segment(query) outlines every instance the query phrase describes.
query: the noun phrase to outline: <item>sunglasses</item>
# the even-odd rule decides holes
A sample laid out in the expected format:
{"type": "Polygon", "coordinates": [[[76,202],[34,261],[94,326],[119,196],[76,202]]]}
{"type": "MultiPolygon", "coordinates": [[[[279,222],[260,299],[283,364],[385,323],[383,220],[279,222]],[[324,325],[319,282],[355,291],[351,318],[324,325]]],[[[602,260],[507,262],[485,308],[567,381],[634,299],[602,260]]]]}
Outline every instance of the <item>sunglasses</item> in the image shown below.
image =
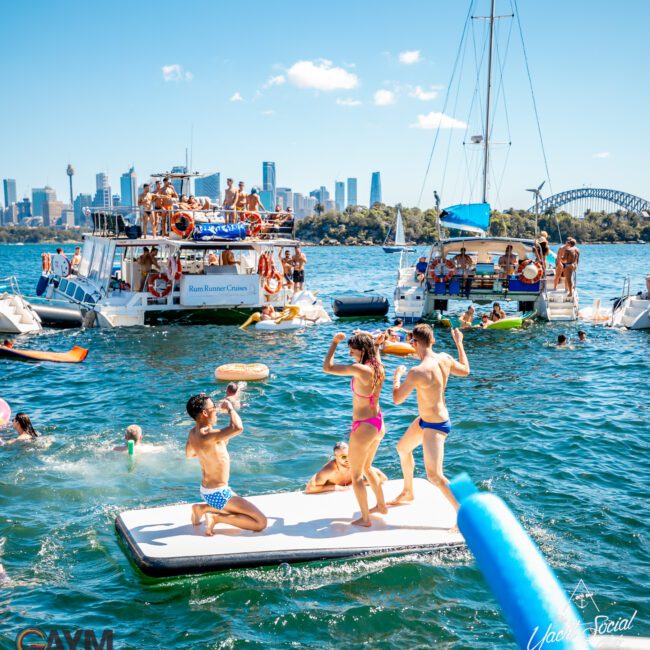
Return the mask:
{"type": "Polygon", "coordinates": [[[348,455],[344,454],[343,454],[339,456],[338,455],[337,460],[339,460],[344,461],[348,459],[348,455]]]}

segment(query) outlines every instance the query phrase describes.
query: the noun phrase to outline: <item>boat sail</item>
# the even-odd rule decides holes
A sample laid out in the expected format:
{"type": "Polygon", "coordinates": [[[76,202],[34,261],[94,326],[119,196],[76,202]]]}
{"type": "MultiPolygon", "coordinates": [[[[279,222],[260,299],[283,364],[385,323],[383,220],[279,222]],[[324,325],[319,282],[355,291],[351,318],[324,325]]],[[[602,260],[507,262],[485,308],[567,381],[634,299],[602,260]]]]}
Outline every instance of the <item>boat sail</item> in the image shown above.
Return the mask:
{"type": "Polygon", "coordinates": [[[405,251],[410,251],[415,250],[406,246],[403,222],[400,209],[398,207],[397,213],[394,242],[392,246],[388,243],[390,238],[391,230],[388,233],[383,245],[384,252],[389,253],[393,253],[405,251]]]}

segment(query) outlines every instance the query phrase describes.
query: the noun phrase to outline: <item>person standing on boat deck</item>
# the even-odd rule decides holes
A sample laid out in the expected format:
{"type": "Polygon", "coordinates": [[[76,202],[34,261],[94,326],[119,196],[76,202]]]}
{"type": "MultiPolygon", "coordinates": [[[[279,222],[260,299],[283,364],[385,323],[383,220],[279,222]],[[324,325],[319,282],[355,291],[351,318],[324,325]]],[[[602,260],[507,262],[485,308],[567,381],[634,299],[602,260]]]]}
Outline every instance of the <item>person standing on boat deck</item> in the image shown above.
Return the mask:
{"type": "Polygon", "coordinates": [[[246,209],[250,212],[267,212],[259,197],[257,188],[253,187],[250,194],[246,196],[246,209]]]}
{"type": "Polygon", "coordinates": [[[547,239],[541,235],[535,240],[533,247],[537,261],[542,266],[543,274],[542,278],[546,276],[547,264],[547,257],[550,251],[547,239]]]}
{"type": "Polygon", "coordinates": [[[224,192],[224,196],[223,207],[225,215],[225,222],[228,224],[235,223],[234,212],[233,212],[237,198],[238,193],[236,189],[233,189],[233,178],[227,178],[227,186],[224,192]]]}
{"type": "Polygon", "coordinates": [[[152,208],[154,197],[150,190],[150,184],[143,184],[143,192],[138,197],[137,204],[142,207],[142,237],[147,238],[147,227],[151,222],[152,230],[152,235],[155,236],[155,232],[153,222],[154,221],[153,216],[152,208]]]}
{"type": "Polygon", "coordinates": [[[241,215],[239,213],[244,211],[246,208],[247,195],[245,189],[245,185],[243,181],[240,181],[238,184],[237,196],[236,196],[234,208],[235,210],[233,218],[233,223],[239,221],[241,215]]]}
{"type": "Polygon", "coordinates": [[[79,267],[81,260],[81,247],[77,246],[75,249],[73,256],[70,262],[71,270],[71,274],[77,275],[79,267]]]}
{"type": "MultiPolygon", "coordinates": [[[[568,247],[569,238],[567,238],[566,243],[559,248],[556,258],[555,274],[554,283],[554,290],[557,288],[564,275],[564,262],[565,252],[568,247]]],[[[566,286],[566,280],[565,282],[565,288],[566,286]]]]}
{"type": "Polygon", "coordinates": [[[153,192],[152,191],[153,197],[154,208],[152,222],[152,237],[158,237],[158,227],[161,220],[163,219],[164,205],[163,186],[161,181],[157,179],[153,192]]]}
{"type": "Polygon", "coordinates": [[[148,247],[143,247],[143,253],[136,261],[139,265],[141,274],[138,292],[142,292],[146,283],[148,274],[149,275],[154,266],[156,270],[160,270],[157,260],[152,255],[148,247]]]}
{"type": "Polygon", "coordinates": [[[281,258],[283,272],[285,283],[285,285],[289,291],[293,291],[293,268],[294,264],[289,250],[286,250],[281,258]]]}
{"type": "Polygon", "coordinates": [[[470,375],[470,366],[463,345],[463,333],[458,329],[452,329],[452,335],[458,351],[458,361],[446,353],[434,353],[432,347],[435,343],[434,332],[428,324],[419,324],[414,328],[412,344],[420,361],[419,365],[409,370],[402,385],[400,379],[407,371],[404,366],[399,366],[395,371],[393,381],[393,400],[395,404],[402,404],[415,389],[417,394],[418,414],[397,445],[397,449],[404,477],[404,486],[402,491],[389,505],[398,506],[414,500],[413,483],[414,465],[413,450],[422,444],[425,466],[428,480],[439,488],[450,504],[457,510],[458,506],[448,486],[448,481],[443,472],[444,445],[448,435],[451,431],[451,425],[445,399],[445,392],[449,375],[464,377],[470,375]]]}
{"type": "Polygon", "coordinates": [[[579,261],[580,253],[575,239],[571,237],[567,239],[567,245],[564,251],[563,266],[564,264],[564,273],[566,292],[567,297],[572,297],[575,286],[575,277],[579,261]]]}
{"type": "Polygon", "coordinates": [[[353,421],[350,435],[349,456],[353,490],[361,510],[361,517],[351,523],[355,525],[371,527],[370,512],[387,513],[380,476],[372,466],[378,447],[385,434],[383,416],[379,404],[379,398],[385,377],[385,372],[372,337],[366,333],[355,334],[348,341],[349,353],[354,362],[346,365],[332,363],[338,344],[346,339],[345,333],[336,333],[324,361],[323,370],[329,374],[351,377],[351,387],[353,398],[353,421]],[[363,477],[365,476],[376,498],[376,506],[370,511],[363,477]]]}
{"type": "Polygon", "coordinates": [[[188,414],[194,419],[196,424],[189,432],[186,447],[186,458],[198,457],[203,475],[199,493],[204,502],[192,505],[192,524],[197,526],[205,515],[206,535],[212,537],[215,525],[222,523],[246,530],[258,532],[267,528],[267,520],[263,513],[251,502],[235,494],[228,484],[230,476],[230,459],[227,446],[230,439],[242,433],[243,425],[240,417],[229,401],[224,400],[220,406],[228,412],[230,419],[229,425],[221,429],[213,429],[217,421],[217,407],[207,394],[202,393],[191,397],[186,406],[188,414]]]}
{"type": "Polygon", "coordinates": [[[163,196],[163,209],[164,207],[162,226],[162,236],[168,236],[171,219],[172,209],[174,200],[178,200],[178,195],[175,189],[171,183],[171,179],[168,177],[164,177],[162,192],[163,196]]]}
{"type": "Polygon", "coordinates": [[[294,271],[293,272],[293,280],[296,292],[302,291],[304,287],[305,267],[308,259],[299,246],[296,246],[293,258],[294,271]]]}
{"type": "Polygon", "coordinates": [[[498,260],[498,265],[500,268],[500,277],[506,278],[514,274],[517,263],[516,254],[513,253],[513,248],[511,244],[507,244],[504,255],[500,256],[498,260]]]}

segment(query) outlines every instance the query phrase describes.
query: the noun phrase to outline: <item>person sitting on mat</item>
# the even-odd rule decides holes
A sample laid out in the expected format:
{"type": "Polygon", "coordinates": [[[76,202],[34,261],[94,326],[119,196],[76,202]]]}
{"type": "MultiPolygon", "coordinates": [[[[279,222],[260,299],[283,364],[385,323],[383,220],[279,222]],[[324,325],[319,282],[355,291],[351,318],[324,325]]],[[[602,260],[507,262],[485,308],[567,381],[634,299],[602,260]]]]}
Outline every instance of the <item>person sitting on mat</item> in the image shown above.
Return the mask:
{"type": "Polygon", "coordinates": [[[272,304],[268,303],[261,309],[261,321],[273,320],[278,319],[279,315],[275,310],[272,304]]]}
{"type": "Polygon", "coordinates": [[[207,394],[201,393],[190,398],[186,407],[188,413],[196,423],[189,433],[186,446],[186,458],[199,458],[202,472],[202,482],[200,488],[201,497],[205,503],[192,504],[192,525],[197,526],[205,515],[206,535],[213,536],[215,525],[222,523],[246,530],[258,532],[267,528],[267,520],[263,513],[251,502],[235,494],[228,485],[230,474],[230,459],[227,446],[230,439],[242,433],[243,425],[240,417],[229,401],[225,400],[219,405],[229,413],[230,423],[222,429],[213,429],[217,421],[217,407],[207,394]]]}
{"type": "Polygon", "coordinates": [[[25,412],[18,412],[15,416],[12,422],[12,426],[18,435],[17,437],[7,441],[0,440],[0,445],[10,445],[19,442],[30,442],[37,438],[39,434],[33,427],[30,417],[25,412]]]}
{"type": "MultiPolygon", "coordinates": [[[[338,443],[333,447],[334,458],[327,462],[308,482],[305,491],[308,494],[313,494],[334,491],[346,490],[350,488],[352,483],[352,478],[349,460],[348,456],[349,450],[348,444],[343,441],[338,443]]],[[[379,477],[381,484],[387,480],[386,475],[375,467],[373,469],[379,477]]]]}

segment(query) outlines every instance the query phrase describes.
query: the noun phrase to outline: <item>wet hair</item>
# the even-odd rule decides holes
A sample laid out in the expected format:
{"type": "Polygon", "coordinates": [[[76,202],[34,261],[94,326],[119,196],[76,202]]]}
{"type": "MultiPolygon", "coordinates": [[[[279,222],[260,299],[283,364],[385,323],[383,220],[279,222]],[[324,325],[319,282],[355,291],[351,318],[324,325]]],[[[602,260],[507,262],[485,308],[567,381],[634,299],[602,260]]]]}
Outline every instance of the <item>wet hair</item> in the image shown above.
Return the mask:
{"type": "Polygon", "coordinates": [[[567,338],[566,335],[562,334],[560,334],[557,340],[558,344],[563,344],[567,342],[567,338]]]}
{"type": "Polygon", "coordinates": [[[435,339],[433,331],[430,325],[422,323],[415,326],[413,330],[413,341],[417,342],[430,348],[433,344],[435,339]]]}
{"type": "Polygon", "coordinates": [[[237,393],[239,389],[238,383],[232,382],[227,385],[226,390],[226,395],[233,395],[237,393]]]}
{"type": "Polygon", "coordinates": [[[360,332],[352,336],[348,341],[348,347],[361,352],[361,356],[360,363],[364,365],[370,365],[373,370],[373,379],[372,386],[373,390],[379,381],[384,379],[385,373],[383,366],[379,358],[377,348],[371,335],[365,332],[360,332]]]}
{"type": "Polygon", "coordinates": [[[205,393],[200,393],[193,396],[189,399],[187,403],[186,408],[188,414],[192,419],[196,420],[199,414],[206,410],[208,400],[211,400],[210,396],[205,393]]]}
{"type": "Polygon", "coordinates": [[[578,337],[581,338],[586,338],[586,332],[581,330],[579,331],[578,332],[578,337]]]}
{"type": "Polygon", "coordinates": [[[4,339],[2,345],[6,347],[11,347],[13,344],[12,340],[8,339],[4,339]]]}
{"type": "Polygon", "coordinates": [[[341,451],[344,447],[348,447],[348,443],[345,442],[345,441],[341,441],[336,443],[333,447],[333,452],[336,454],[337,451],[341,451]]]}
{"type": "Polygon", "coordinates": [[[396,326],[400,326],[403,325],[403,319],[401,318],[396,318],[394,321],[394,325],[396,326]]]}
{"type": "Polygon", "coordinates": [[[138,442],[142,437],[142,428],[136,424],[131,424],[126,429],[126,433],[125,437],[127,441],[133,440],[134,442],[138,442]]]}
{"type": "Polygon", "coordinates": [[[19,425],[23,432],[29,435],[33,438],[37,437],[38,435],[33,426],[29,415],[23,412],[20,412],[15,414],[14,421],[19,425]]]}

